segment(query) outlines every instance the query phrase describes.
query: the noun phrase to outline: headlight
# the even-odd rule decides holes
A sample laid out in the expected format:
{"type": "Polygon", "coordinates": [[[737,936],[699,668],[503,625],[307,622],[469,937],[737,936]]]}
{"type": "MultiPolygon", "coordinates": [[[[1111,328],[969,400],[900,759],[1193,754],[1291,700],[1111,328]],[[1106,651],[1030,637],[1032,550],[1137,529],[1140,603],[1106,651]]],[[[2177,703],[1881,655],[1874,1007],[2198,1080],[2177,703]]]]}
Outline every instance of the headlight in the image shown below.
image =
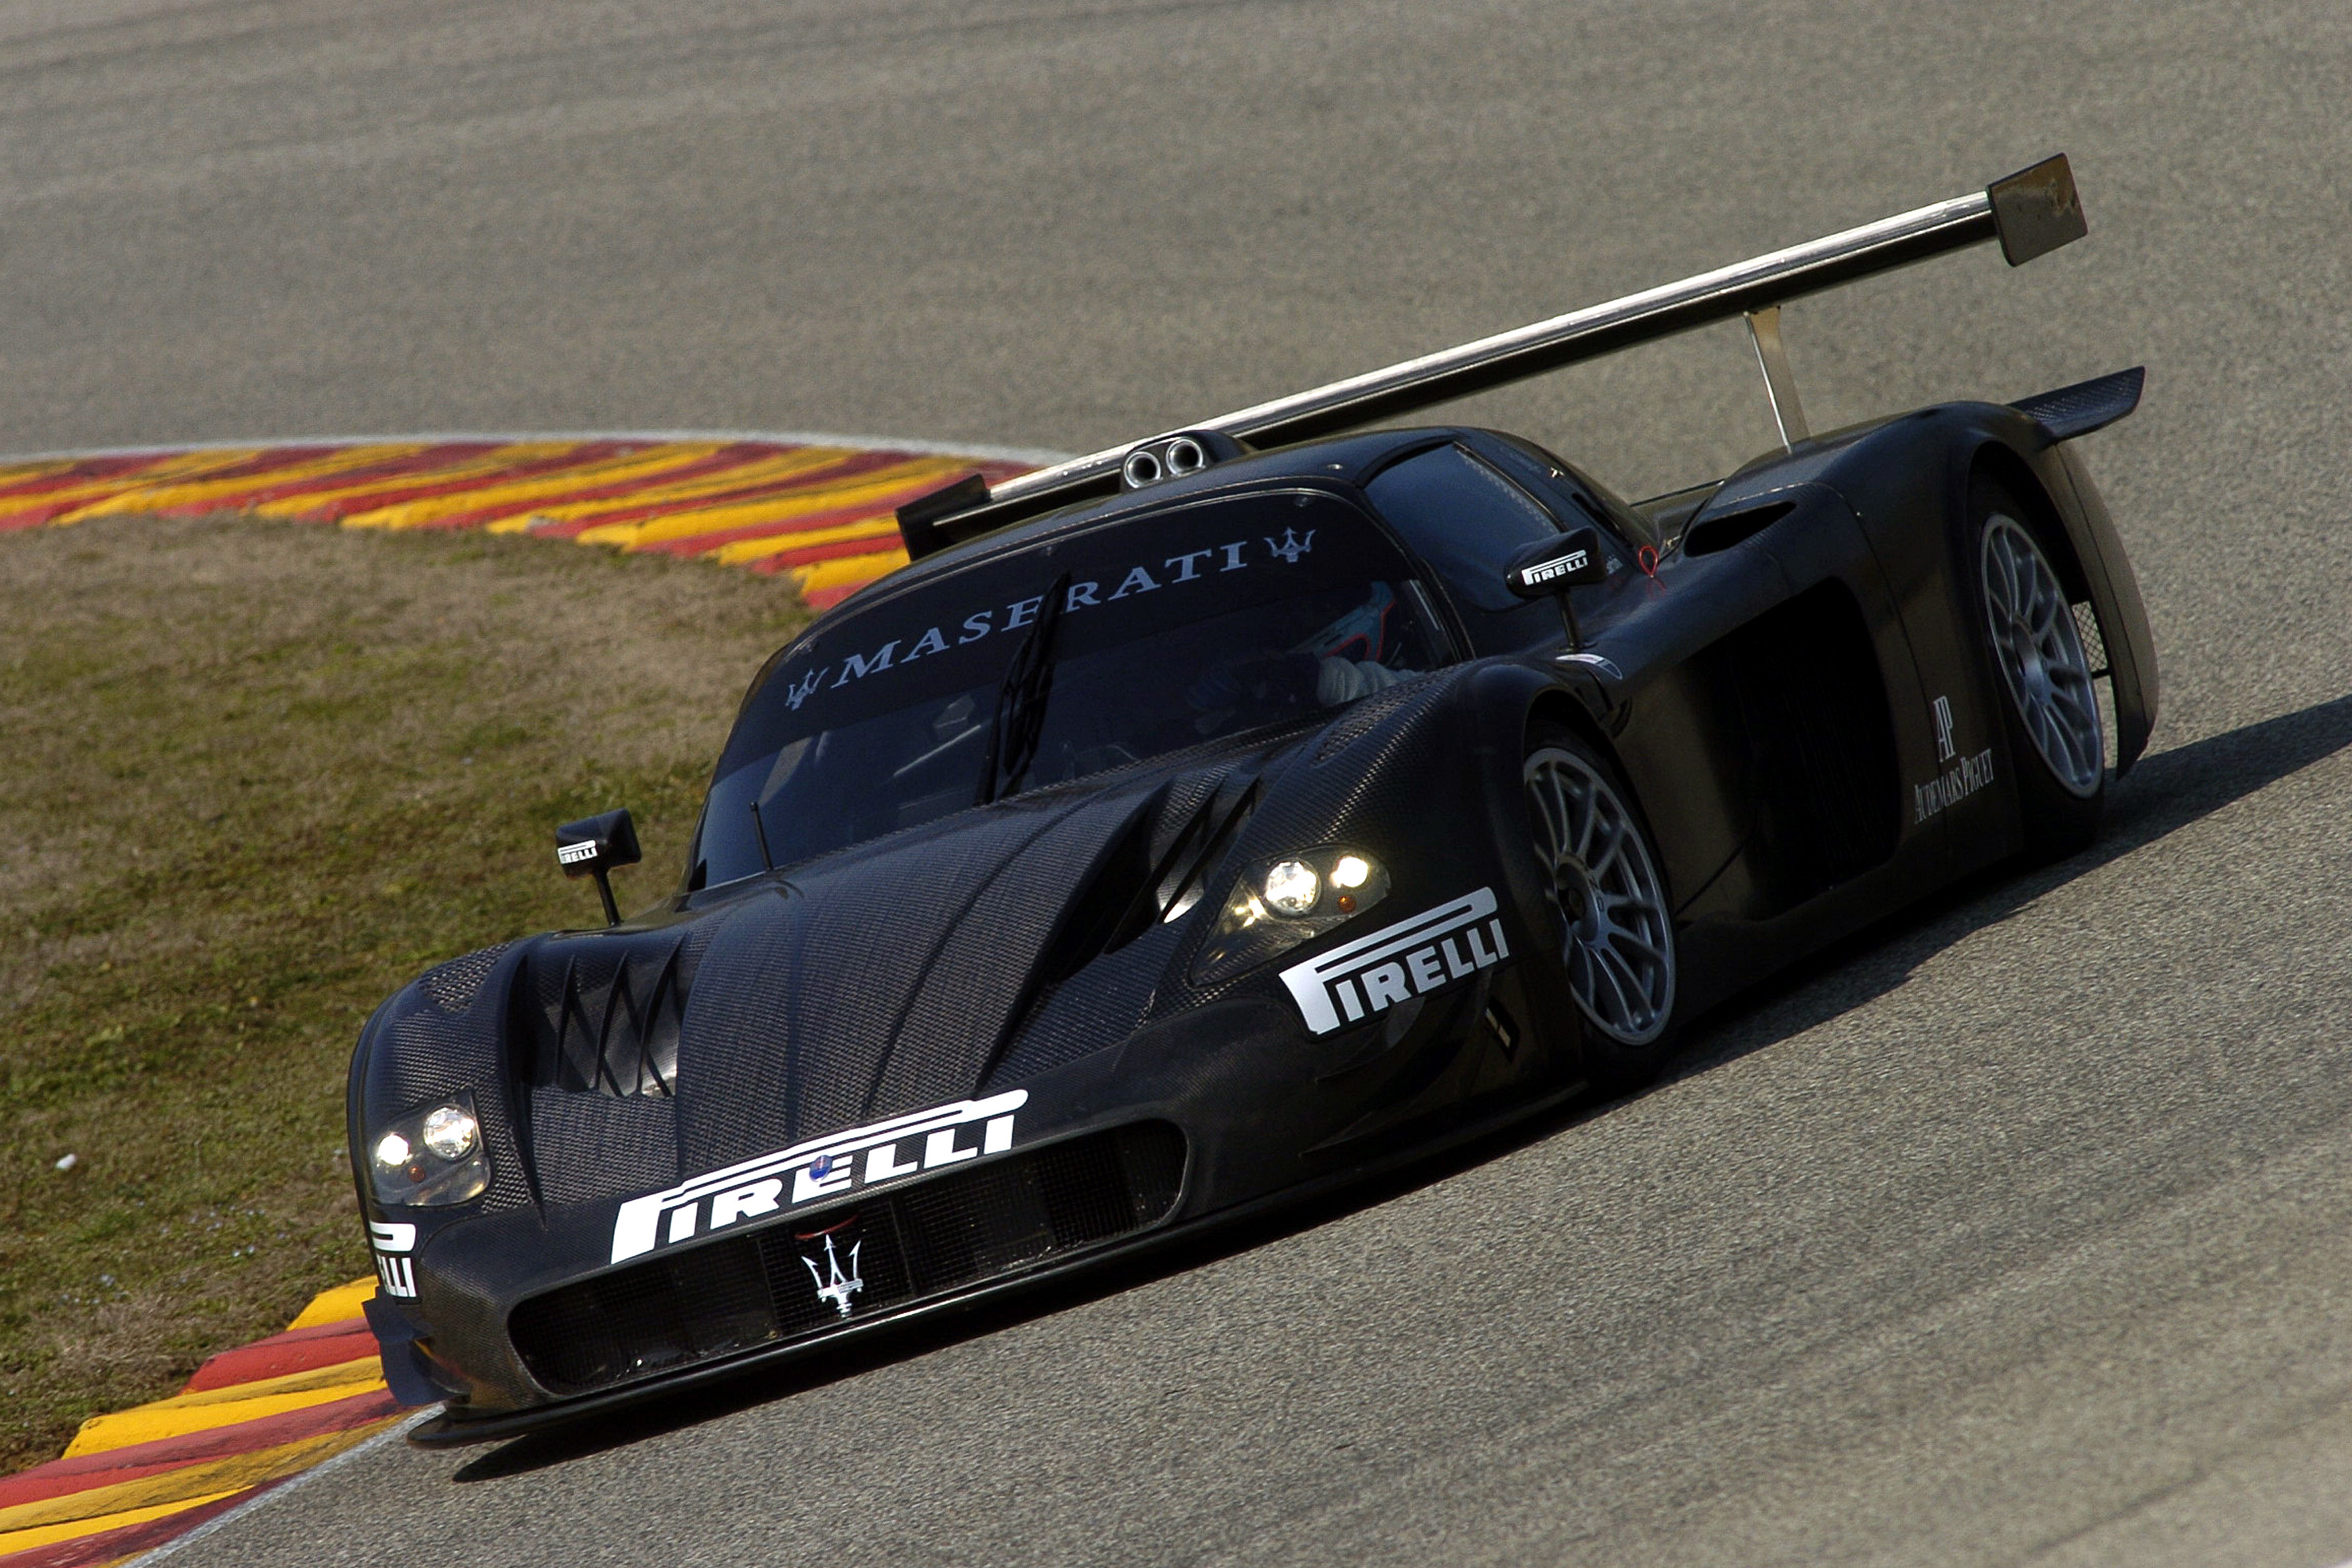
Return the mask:
{"type": "Polygon", "coordinates": [[[465,1202],[479,1196],[488,1187],[490,1173],[470,1094],[461,1094],[455,1099],[398,1119],[379,1134],[370,1147],[369,1167],[373,1193],[381,1202],[408,1206],[437,1206],[465,1202]]]}
{"type": "Polygon", "coordinates": [[[455,1105],[444,1105],[427,1113],[422,1123],[423,1140],[427,1149],[444,1160],[453,1162],[461,1160],[475,1149],[478,1135],[478,1124],[469,1111],[455,1105]]]}
{"type": "Polygon", "coordinates": [[[1389,891],[1389,874],[1375,858],[1357,849],[1331,846],[1282,857],[1244,868],[1192,970],[1195,983],[1213,984],[1262,963],[1329,929],[1378,903],[1389,891]]]}
{"type": "Polygon", "coordinates": [[[1321,894],[1321,880],[1315,869],[1300,860],[1291,859],[1276,862],[1265,874],[1262,885],[1265,903],[1273,913],[1290,918],[1311,914],[1321,894]]]}

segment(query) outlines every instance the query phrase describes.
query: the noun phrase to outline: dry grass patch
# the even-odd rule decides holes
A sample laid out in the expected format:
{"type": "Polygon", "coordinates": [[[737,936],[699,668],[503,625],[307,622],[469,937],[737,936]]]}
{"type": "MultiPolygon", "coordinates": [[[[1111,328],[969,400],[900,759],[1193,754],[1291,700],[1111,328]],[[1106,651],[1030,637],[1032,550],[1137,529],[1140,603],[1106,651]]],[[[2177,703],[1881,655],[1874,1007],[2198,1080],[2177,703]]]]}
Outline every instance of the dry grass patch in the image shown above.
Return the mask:
{"type": "Polygon", "coordinates": [[[277,1329],[317,1291],[367,1272],[343,1151],[343,1072],[358,1025],[388,991],[439,958],[533,930],[595,921],[593,889],[559,877],[550,852],[557,822],[620,803],[635,810],[648,863],[616,879],[642,904],[667,888],[735,701],[760,661],[806,618],[786,589],[704,565],[471,536],[366,536],[272,523],[123,519],[0,537],[0,1472],[53,1456],[84,1416],[170,1393],[208,1353],[277,1329]]]}

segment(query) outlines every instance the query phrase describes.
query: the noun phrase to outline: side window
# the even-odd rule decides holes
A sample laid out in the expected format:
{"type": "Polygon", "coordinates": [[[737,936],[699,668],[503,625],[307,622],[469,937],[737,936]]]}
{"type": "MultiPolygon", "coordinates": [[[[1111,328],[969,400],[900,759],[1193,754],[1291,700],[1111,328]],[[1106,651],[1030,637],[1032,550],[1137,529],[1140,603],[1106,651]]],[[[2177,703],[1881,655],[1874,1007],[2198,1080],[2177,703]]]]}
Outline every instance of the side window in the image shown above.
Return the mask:
{"type": "Polygon", "coordinates": [[[1526,439],[1500,432],[1485,433],[1494,443],[1496,460],[1537,493],[1562,508],[1562,515],[1572,518],[1577,512],[1629,545],[1656,547],[1659,539],[1640,514],[1559,457],[1526,439]]]}
{"type": "Polygon", "coordinates": [[[1508,558],[1528,543],[1556,535],[1560,528],[1550,513],[1505,475],[1456,444],[1446,444],[1412,457],[1375,476],[1366,489],[1370,500],[1419,555],[1426,560],[1461,606],[1477,653],[1529,645],[1559,633],[1559,613],[1549,602],[1522,602],[1504,584],[1508,558]]]}

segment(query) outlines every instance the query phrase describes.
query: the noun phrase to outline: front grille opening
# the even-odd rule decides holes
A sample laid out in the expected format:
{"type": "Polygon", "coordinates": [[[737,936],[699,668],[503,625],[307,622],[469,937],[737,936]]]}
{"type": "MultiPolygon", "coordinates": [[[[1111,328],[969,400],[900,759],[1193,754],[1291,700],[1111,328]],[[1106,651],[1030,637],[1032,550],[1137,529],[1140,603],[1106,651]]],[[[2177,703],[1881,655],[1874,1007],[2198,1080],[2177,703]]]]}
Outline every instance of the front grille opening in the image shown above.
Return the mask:
{"type": "Polygon", "coordinates": [[[1152,1121],[1016,1153],[847,1205],[805,1213],[752,1230],[676,1250],[521,1302],[510,1314],[509,1329],[518,1353],[536,1381],[556,1395],[577,1395],[823,1330],[887,1308],[997,1277],[1139,1231],[1164,1218],[1176,1201],[1186,1155],[1183,1135],[1171,1124],[1152,1121]]]}

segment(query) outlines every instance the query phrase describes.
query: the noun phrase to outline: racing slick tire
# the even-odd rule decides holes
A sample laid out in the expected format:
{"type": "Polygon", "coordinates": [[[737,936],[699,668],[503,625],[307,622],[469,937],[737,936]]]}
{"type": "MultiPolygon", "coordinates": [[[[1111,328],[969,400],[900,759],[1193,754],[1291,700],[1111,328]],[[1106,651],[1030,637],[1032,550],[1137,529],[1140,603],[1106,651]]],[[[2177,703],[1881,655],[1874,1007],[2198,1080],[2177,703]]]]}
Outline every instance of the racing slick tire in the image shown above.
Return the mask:
{"type": "Polygon", "coordinates": [[[1673,1051],[1677,1021],[1679,958],[1663,862],[1633,795],[1612,763],[1574,731],[1561,726],[1539,723],[1531,727],[1522,776],[1528,806],[1530,846],[1553,919],[1549,960],[1558,986],[1544,988],[1572,1000],[1580,1030],[1586,1078],[1604,1092],[1633,1088],[1654,1078],[1673,1051]]]}
{"type": "Polygon", "coordinates": [[[1967,540],[1976,633],[1992,670],[2015,779],[2025,854],[2035,862],[2063,859],[2089,846],[2096,837],[2105,800],[2104,732],[2091,668],[2063,583],[2033,522],[2037,513],[1999,480],[1979,471],[1970,486],[1967,540]]]}

